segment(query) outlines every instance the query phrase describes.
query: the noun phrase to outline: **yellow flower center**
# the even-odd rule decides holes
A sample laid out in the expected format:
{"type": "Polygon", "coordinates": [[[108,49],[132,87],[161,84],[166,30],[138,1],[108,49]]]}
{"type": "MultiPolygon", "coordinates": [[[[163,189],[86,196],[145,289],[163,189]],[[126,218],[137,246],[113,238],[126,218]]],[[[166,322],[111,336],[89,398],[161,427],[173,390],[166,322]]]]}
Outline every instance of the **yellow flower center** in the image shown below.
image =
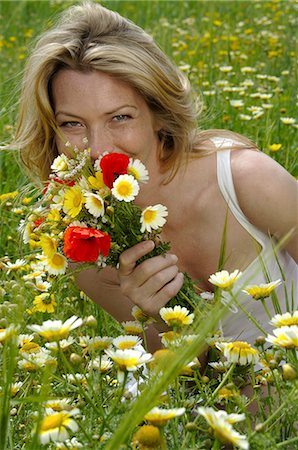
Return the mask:
{"type": "Polygon", "coordinates": [[[154,219],[155,221],[155,219],[157,215],[157,211],[148,209],[144,213],[144,221],[147,223],[151,223],[154,219]]]}
{"type": "Polygon", "coordinates": [[[41,423],[40,430],[42,431],[46,431],[57,428],[61,428],[61,427],[66,425],[68,417],[69,417],[67,413],[63,412],[59,412],[49,416],[45,417],[41,423]]]}
{"type": "Polygon", "coordinates": [[[130,182],[126,181],[121,181],[117,186],[117,190],[120,196],[125,197],[131,195],[132,191],[132,187],[130,182]]]}

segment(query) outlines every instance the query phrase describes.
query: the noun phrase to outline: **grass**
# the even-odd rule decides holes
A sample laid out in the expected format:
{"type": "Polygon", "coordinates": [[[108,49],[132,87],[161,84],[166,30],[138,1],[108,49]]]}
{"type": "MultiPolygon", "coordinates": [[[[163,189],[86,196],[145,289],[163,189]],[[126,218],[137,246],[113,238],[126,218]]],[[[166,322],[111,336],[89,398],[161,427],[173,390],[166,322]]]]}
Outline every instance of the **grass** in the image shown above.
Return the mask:
{"type": "MultiPolygon", "coordinates": [[[[55,285],[55,309],[54,313],[33,311],[33,301],[38,294],[35,280],[26,278],[32,271],[30,264],[34,259],[20,244],[18,225],[34,200],[21,198],[1,198],[1,217],[0,258],[0,449],[81,448],[99,449],[150,448],[136,443],[136,431],[139,440],[157,437],[155,448],[182,449],[224,449],[220,434],[197,412],[200,406],[245,414],[245,420],[234,424],[229,436],[235,436],[234,429],[244,436],[252,449],[297,449],[297,356],[295,348],[274,347],[267,351],[261,341],[256,347],[263,362],[261,370],[255,373],[250,363],[244,366],[232,364],[223,372],[210,368],[202,374],[195,358],[222,313],[222,307],[216,305],[202,327],[198,317],[183,333],[196,335],[191,344],[172,348],[173,353],[154,367],[149,367],[149,376],[135,372],[142,393],[135,398],[125,391],[123,383],[117,379],[117,369],[114,365],[106,371],[92,368],[105,360],[104,353],[96,344],[99,336],[115,337],[124,334],[123,328],[78,291],[70,277],[59,280],[55,285]],[[63,411],[80,410],[74,414],[73,438],[63,443],[40,444],[41,425],[47,413],[45,401],[68,398],[63,411]],[[57,319],[64,321],[73,315],[83,318],[83,323],[69,334],[71,340],[50,353],[45,350],[48,343],[38,335],[21,337],[32,333],[27,326],[57,319]],[[165,408],[185,408],[185,413],[156,430],[142,428],[144,416],[155,405],[165,408]],[[241,386],[246,379],[252,387],[252,396],[244,395],[241,386]],[[257,413],[253,415],[248,411],[253,399],[257,405],[257,413]],[[9,269],[8,262],[14,263],[20,257],[26,261],[9,269]],[[190,361],[194,362],[192,368],[181,370],[190,361]]],[[[102,3],[128,17],[153,34],[159,44],[188,75],[197,94],[204,98],[205,107],[198,125],[203,128],[227,128],[243,134],[257,142],[260,148],[297,177],[298,173],[296,136],[298,124],[287,124],[286,118],[294,118],[297,105],[296,43],[295,38],[297,7],[295,2],[270,1],[106,1],[102,3]]],[[[9,143],[14,131],[20,79],[26,58],[36,36],[53,23],[56,14],[75,2],[47,1],[1,1],[0,6],[0,142],[9,143]]],[[[28,182],[18,165],[16,152],[0,152],[0,194],[21,191],[28,182]]],[[[215,345],[211,352],[212,359],[226,361],[215,345]]]]}

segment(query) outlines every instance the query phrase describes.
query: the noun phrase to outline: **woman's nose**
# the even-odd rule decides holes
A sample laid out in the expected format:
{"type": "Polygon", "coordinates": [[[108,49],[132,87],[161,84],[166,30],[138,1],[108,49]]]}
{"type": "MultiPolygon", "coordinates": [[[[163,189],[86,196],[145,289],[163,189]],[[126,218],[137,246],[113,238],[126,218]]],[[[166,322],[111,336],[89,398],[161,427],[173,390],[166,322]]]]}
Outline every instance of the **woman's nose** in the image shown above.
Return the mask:
{"type": "Polygon", "coordinates": [[[114,146],[111,137],[108,133],[103,130],[91,133],[88,139],[88,145],[91,150],[90,155],[92,160],[96,160],[99,156],[105,152],[110,152],[114,150],[114,146]]]}

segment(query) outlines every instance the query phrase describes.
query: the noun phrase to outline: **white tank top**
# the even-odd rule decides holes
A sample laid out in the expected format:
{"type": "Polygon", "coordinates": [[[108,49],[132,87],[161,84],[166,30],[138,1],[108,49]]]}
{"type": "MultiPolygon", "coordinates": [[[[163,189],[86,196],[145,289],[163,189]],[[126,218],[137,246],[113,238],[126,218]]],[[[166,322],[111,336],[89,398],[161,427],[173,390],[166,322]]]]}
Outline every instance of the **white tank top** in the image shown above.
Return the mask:
{"type": "MultiPolygon", "coordinates": [[[[256,259],[249,264],[235,284],[232,291],[241,306],[240,308],[234,304],[230,304],[228,313],[222,322],[222,330],[225,338],[233,340],[240,340],[253,344],[256,338],[263,334],[260,327],[267,333],[272,333],[273,328],[269,323],[270,319],[260,300],[254,300],[248,295],[242,292],[245,286],[252,284],[257,285],[271,281],[282,280],[282,284],[276,288],[275,292],[282,312],[291,312],[297,309],[298,285],[298,265],[286,251],[276,249],[276,243],[270,237],[251,224],[242,211],[237,200],[232,175],[230,157],[230,149],[233,145],[233,140],[222,138],[211,139],[219,149],[217,153],[217,177],[220,190],[231,212],[237,220],[261,247],[261,251],[256,259]],[[242,306],[259,324],[260,328],[255,325],[241,309],[242,306]]],[[[272,298],[265,299],[271,316],[279,312],[275,310],[272,298]]],[[[223,303],[230,302],[231,297],[229,293],[223,291],[223,303]]]]}

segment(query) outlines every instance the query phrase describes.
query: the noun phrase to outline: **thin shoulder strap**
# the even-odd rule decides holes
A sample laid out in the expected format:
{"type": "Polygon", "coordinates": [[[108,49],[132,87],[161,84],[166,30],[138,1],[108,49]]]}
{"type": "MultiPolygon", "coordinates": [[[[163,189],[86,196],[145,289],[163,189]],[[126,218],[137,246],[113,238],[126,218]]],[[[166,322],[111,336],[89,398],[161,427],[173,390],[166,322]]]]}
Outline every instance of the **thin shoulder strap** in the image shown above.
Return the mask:
{"type": "Polygon", "coordinates": [[[238,202],[234,186],[232,173],[231,168],[231,160],[230,156],[231,152],[230,149],[225,150],[217,149],[217,178],[219,187],[222,194],[224,198],[227,203],[229,208],[237,220],[248,232],[264,249],[265,245],[265,237],[264,233],[251,224],[242,211],[238,202]]]}

